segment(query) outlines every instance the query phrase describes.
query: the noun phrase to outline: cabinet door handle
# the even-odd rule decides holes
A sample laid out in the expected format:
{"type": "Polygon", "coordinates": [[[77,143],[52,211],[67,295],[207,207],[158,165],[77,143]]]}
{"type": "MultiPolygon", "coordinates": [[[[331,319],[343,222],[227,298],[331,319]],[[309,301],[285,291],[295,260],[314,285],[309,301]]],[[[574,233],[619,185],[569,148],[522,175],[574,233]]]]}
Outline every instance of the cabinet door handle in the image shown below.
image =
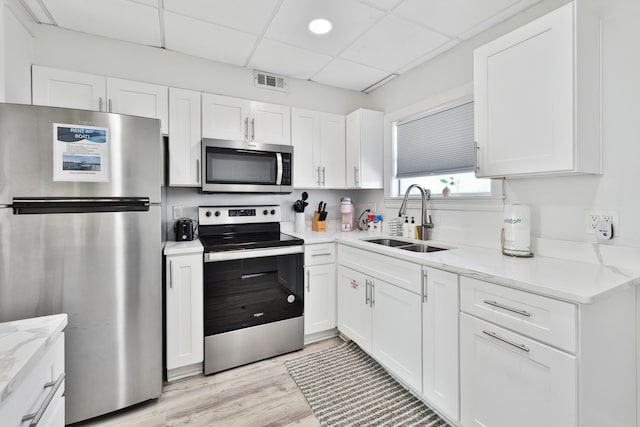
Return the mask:
{"type": "Polygon", "coordinates": [[[112,99],[108,99],[108,112],[112,112],[112,99]]]}
{"type": "Polygon", "coordinates": [[[478,151],[480,148],[477,142],[478,141],[474,141],[474,163],[476,171],[476,172],[480,170],[480,166],[478,164],[478,151]]]}
{"type": "Polygon", "coordinates": [[[169,261],[169,285],[170,289],[172,288],[173,278],[173,269],[172,264],[173,266],[173,261],[169,261]]]}
{"type": "Polygon", "coordinates": [[[359,186],[359,169],[355,164],[354,167],[354,186],[359,186]]]}
{"type": "Polygon", "coordinates": [[[371,307],[375,306],[375,284],[373,280],[371,282],[371,296],[370,294],[371,307]]]}
{"type": "Polygon", "coordinates": [[[492,332],[484,330],[482,332],[487,335],[502,342],[503,342],[520,350],[528,353],[531,350],[522,344],[518,344],[511,341],[505,338],[499,336],[493,332],[492,332]]]}
{"type": "Polygon", "coordinates": [[[323,165],[322,170],[322,186],[323,186],[327,185],[325,184],[326,174],[326,169],[323,165]]]}
{"type": "Polygon", "coordinates": [[[366,305],[370,305],[369,289],[370,289],[370,281],[367,279],[365,279],[365,303],[366,305]]]}
{"type": "Polygon", "coordinates": [[[99,109],[98,111],[102,112],[103,110],[103,98],[101,97],[99,97],[99,109]]]}
{"type": "Polygon", "coordinates": [[[516,309],[499,303],[495,301],[485,300],[483,302],[488,305],[492,306],[512,312],[526,317],[531,317],[531,313],[527,312],[528,311],[516,309]]]}
{"type": "Polygon", "coordinates": [[[200,159],[196,159],[196,170],[197,174],[196,181],[198,183],[200,183],[201,175],[200,159]]]}
{"type": "Polygon", "coordinates": [[[33,427],[37,426],[49,405],[53,399],[56,393],[62,384],[62,383],[66,375],[63,371],[59,376],[55,382],[49,382],[44,384],[43,388],[51,388],[51,389],[42,403],[37,412],[26,415],[21,418],[23,423],[30,420],[29,427],[33,427]]]}
{"type": "Polygon", "coordinates": [[[244,122],[244,139],[247,140],[248,140],[248,117],[245,117],[244,122]]]}
{"type": "Polygon", "coordinates": [[[320,174],[320,170],[321,168],[319,165],[317,168],[317,185],[320,186],[321,186],[320,174]]]}
{"type": "Polygon", "coordinates": [[[310,292],[310,270],[307,270],[307,292],[310,292]]]}
{"type": "Polygon", "coordinates": [[[422,286],[423,302],[428,302],[428,297],[427,292],[428,288],[428,284],[427,280],[428,278],[427,273],[428,275],[427,271],[424,271],[423,274],[422,286]]]}
{"type": "Polygon", "coordinates": [[[251,120],[251,139],[252,141],[255,140],[255,120],[253,117],[251,120]]]}

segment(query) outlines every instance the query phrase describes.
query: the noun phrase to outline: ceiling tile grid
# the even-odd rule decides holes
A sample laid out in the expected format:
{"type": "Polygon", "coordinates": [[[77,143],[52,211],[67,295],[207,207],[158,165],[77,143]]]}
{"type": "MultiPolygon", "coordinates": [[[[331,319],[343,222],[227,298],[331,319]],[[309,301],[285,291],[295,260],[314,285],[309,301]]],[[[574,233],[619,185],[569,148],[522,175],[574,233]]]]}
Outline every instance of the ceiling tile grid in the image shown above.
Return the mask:
{"type": "Polygon", "coordinates": [[[145,45],[156,46],[211,60],[301,79],[308,79],[324,84],[357,91],[361,91],[394,74],[402,74],[420,65],[461,42],[522,11],[541,0],[144,0],[21,0],[36,22],[51,24],[64,28],[145,45]],[[315,35],[308,31],[307,25],[314,18],[330,19],[334,29],[326,35],[315,35]]]}

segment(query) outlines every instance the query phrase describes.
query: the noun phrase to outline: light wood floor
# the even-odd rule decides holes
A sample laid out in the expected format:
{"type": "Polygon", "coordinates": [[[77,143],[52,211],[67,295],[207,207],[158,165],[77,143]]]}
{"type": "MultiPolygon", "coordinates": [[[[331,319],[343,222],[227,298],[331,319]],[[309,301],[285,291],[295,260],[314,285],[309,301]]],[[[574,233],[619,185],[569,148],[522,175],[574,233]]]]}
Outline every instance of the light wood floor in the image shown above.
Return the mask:
{"type": "Polygon", "coordinates": [[[81,425],[118,427],[123,426],[149,427],[154,426],[270,426],[274,427],[289,426],[320,426],[303,395],[290,376],[284,364],[285,361],[326,348],[342,344],[342,340],[336,337],[308,345],[302,350],[208,376],[201,375],[165,384],[162,394],[159,399],[92,420],[81,425]]]}

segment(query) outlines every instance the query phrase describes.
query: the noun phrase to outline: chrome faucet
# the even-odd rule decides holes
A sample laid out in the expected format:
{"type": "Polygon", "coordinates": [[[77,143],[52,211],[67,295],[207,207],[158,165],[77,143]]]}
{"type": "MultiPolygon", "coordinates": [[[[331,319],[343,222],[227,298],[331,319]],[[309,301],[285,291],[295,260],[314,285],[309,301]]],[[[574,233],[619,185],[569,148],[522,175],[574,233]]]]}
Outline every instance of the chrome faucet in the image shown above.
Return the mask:
{"type": "Polygon", "coordinates": [[[404,198],[399,211],[399,216],[402,217],[406,215],[408,199],[409,194],[413,188],[417,188],[421,194],[422,211],[421,216],[421,240],[427,240],[427,230],[434,227],[433,223],[431,222],[431,218],[427,211],[427,203],[430,199],[430,190],[423,188],[417,184],[411,184],[407,189],[405,193],[404,198]]]}

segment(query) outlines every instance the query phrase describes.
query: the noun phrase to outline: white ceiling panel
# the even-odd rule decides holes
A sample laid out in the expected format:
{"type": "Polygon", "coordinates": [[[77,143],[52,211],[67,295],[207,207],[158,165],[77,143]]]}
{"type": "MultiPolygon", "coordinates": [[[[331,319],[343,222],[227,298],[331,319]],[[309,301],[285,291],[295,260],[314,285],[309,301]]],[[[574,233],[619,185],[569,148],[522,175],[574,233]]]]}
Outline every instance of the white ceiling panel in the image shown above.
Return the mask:
{"type": "Polygon", "coordinates": [[[125,0],[112,0],[108,1],[98,0],[43,0],[43,2],[59,26],[68,29],[146,45],[161,46],[159,18],[157,8],[151,7],[125,0]]]}
{"type": "Polygon", "coordinates": [[[449,0],[445,1],[439,0],[405,0],[399,7],[394,10],[393,14],[428,27],[452,37],[456,37],[472,29],[491,17],[516,4],[519,0],[449,0]]]}
{"type": "Polygon", "coordinates": [[[166,48],[184,53],[217,61],[242,66],[243,67],[256,42],[257,37],[249,34],[169,12],[165,12],[165,40],[166,48]]]}
{"type": "Polygon", "coordinates": [[[130,1],[154,7],[158,8],[158,0],[128,0],[130,1]]]}
{"type": "Polygon", "coordinates": [[[389,11],[402,1],[403,0],[358,0],[362,3],[370,5],[386,12],[389,11]]]}
{"type": "Polygon", "coordinates": [[[164,0],[164,9],[170,11],[250,33],[256,35],[261,34],[273,16],[280,0],[164,0]]]}
{"type": "Polygon", "coordinates": [[[314,75],[332,60],[331,56],[320,54],[278,42],[263,38],[256,49],[248,65],[251,68],[268,71],[274,73],[287,75],[291,77],[303,79],[308,79],[314,75]]]}
{"type": "Polygon", "coordinates": [[[537,3],[542,0],[522,0],[517,3],[501,11],[475,26],[457,36],[461,39],[464,40],[468,39],[516,14],[537,3]]]}
{"type": "Polygon", "coordinates": [[[297,46],[298,47],[325,54],[334,55],[342,51],[385,14],[381,11],[352,0],[285,0],[265,33],[265,37],[297,46]],[[319,36],[311,33],[306,26],[314,18],[324,18],[330,20],[333,24],[333,30],[328,34],[319,36]]]}
{"type": "Polygon", "coordinates": [[[334,60],[325,68],[312,78],[313,81],[328,85],[357,91],[361,91],[388,76],[387,72],[362,65],[338,58],[334,60]]]}
{"type": "Polygon", "coordinates": [[[374,27],[340,55],[342,58],[390,72],[394,72],[420,57],[425,55],[446,43],[449,39],[439,34],[425,28],[393,16],[386,16],[384,20],[374,27]]]}

